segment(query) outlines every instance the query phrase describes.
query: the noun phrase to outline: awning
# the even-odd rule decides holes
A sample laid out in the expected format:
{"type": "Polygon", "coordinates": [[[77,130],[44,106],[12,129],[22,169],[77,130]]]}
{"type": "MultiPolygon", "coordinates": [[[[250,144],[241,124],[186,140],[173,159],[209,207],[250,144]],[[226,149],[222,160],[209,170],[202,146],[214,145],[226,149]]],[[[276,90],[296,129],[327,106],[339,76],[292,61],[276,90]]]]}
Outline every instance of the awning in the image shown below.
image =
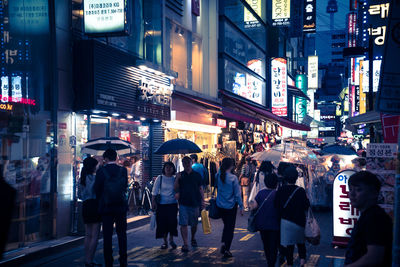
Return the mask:
{"type": "Polygon", "coordinates": [[[357,125],[371,123],[380,123],[381,121],[380,116],[380,112],[374,111],[368,111],[368,112],[352,117],[348,118],[346,121],[346,125],[357,125]]]}
{"type": "Polygon", "coordinates": [[[288,92],[292,94],[293,95],[303,98],[307,99],[308,101],[312,101],[311,100],[302,90],[295,86],[289,85],[287,85],[288,92]]]}
{"type": "Polygon", "coordinates": [[[246,122],[256,124],[261,124],[261,121],[258,119],[247,115],[226,107],[223,107],[220,103],[196,96],[192,95],[179,91],[174,91],[173,93],[173,97],[178,97],[196,104],[199,104],[204,107],[210,110],[212,113],[221,115],[229,119],[246,122]]]}
{"type": "Polygon", "coordinates": [[[280,117],[267,110],[263,107],[262,106],[255,103],[253,104],[248,103],[246,100],[242,100],[240,99],[241,97],[228,92],[223,90],[220,90],[221,94],[229,100],[236,103],[239,108],[243,108],[248,110],[266,119],[267,120],[271,120],[275,122],[280,124],[280,125],[294,130],[309,131],[311,130],[309,126],[301,124],[296,123],[287,119],[280,117]]]}

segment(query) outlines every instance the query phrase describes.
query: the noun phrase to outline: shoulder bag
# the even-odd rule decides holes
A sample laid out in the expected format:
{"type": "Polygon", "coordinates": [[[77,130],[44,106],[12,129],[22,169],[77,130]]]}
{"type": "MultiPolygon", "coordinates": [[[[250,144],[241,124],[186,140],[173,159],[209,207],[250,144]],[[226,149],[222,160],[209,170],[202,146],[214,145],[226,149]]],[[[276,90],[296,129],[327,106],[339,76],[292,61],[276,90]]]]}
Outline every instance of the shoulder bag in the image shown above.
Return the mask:
{"type": "Polygon", "coordinates": [[[217,219],[221,218],[216,202],[215,193],[216,187],[214,187],[214,189],[212,193],[211,199],[209,201],[209,217],[212,219],[217,219]]]}
{"type": "Polygon", "coordinates": [[[256,209],[252,210],[248,219],[248,225],[247,230],[250,232],[255,232],[258,230],[256,226],[256,217],[258,213],[261,209],[264,204],[269,198],[271,195],[273,191],[272,190],[264,200],[260,206],[256,209]]]}

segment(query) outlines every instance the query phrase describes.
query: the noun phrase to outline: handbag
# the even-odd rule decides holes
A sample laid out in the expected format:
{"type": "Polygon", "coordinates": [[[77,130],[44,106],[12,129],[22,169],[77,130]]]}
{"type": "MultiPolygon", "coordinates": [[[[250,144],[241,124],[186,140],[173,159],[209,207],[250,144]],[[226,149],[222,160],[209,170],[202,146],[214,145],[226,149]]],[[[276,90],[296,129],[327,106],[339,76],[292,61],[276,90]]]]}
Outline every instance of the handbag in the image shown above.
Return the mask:
{"type": "Polygon", "coordinates": [[[161,200],[161,195],[162,181],[162,177],[164,176],[160,175],[160,189],[158,194],[156,195],[155,196],[155,200],[156,204],[160,204],[161,200]]]}
{"type": "Polygon", "coordinates": [[[318,245],[320,242],[320,228],[312,212],[311,207],[309,207],[307,215],[306,223],[305,228],[305,237],[308,242],[313,245],[318,245]]]}
{"type": "Polygon", "coordinates": [[[201,217],[203,232],[205,234],[211,234],[211,226],[209,218],[208,211],[204,210],[202,210],[201,213],[201,217]]]}
{"type": "Polygon", "coordinates": [[[209,201],[209,217],[212,219],[217,219],[221,218],[218,208],[216,203],[215,192],[216,187],[215,186],[210,200],[209,201]]]}
{"type": "Polygon", "coordinates": [[[156,213],[152,213],[150,219],[150,230],[154,230],[156,227],[156,213]]]}
{"type": "Polygon", "coordinates": [[[273,191],[272,190],[264,200],[261,205],[261,206],[256,209],[252,210],[248,219],[248,225],[247,230],[250,232],[255,232],[257,231],[256,222],[256,217],[258,213],[261,209],[264,204],[269,198],[271,195],[273,191]]]}

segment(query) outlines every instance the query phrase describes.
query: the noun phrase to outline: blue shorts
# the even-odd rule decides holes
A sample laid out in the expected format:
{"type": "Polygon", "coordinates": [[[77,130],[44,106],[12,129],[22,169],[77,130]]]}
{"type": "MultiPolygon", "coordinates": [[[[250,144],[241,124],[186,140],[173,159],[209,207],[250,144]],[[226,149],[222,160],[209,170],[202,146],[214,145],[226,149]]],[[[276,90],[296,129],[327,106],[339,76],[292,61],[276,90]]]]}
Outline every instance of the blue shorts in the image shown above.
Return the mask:
{"type": "Polygon", "coordinates": [[[200,208],[198,207],[192,207],[181,205],[179,205],[179,225],[182,226],[189,226],[187,225],[193,226],[197,226],[198,222],[198,218],[200,213],[200,208]]]}

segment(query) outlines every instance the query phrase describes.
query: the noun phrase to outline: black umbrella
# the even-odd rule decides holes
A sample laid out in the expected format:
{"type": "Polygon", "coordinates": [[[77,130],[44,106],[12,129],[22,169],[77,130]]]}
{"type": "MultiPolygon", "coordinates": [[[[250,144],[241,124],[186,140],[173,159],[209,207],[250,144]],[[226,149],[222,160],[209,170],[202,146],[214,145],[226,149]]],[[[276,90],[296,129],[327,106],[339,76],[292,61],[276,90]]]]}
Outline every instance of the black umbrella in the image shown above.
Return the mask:
{"type": "Polygon", "coordinates": [[[129,154],[137,152],[136,151],[135,147],[129,142],[124,140],[122,140],[116,137],[111,137],[107,138],[101,138],[90,140],[82,146],[82,153],[87,154],[98,155],[102,155],[102,153],[106,150],[110,148],[115,150],[118,154],[122,155],[129,154]]]}
{"type": "Polygon", "coordinates": [[[184,139],[173,139],[163,143],[155,152],[155,154],[159,154],[163,155],[168,154],[182,154],[195,153],[199,153],[203,151],[194,143],[188,140],[184,139]]]}

